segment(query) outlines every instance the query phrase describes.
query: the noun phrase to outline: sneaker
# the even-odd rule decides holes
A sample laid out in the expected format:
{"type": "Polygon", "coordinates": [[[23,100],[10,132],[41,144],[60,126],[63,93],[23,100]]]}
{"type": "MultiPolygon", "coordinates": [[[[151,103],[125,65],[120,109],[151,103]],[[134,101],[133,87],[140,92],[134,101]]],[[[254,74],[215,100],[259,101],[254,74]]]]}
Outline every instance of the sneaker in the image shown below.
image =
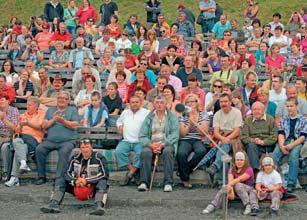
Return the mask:
{"type": "Polygon", "coordinates": [[[211,166],[206,169],[206,172],[211,175],[214,176],[216,174],[217,170],[216,166],[213,164],[211,166]]]}
{"type": "Polygon", "coordinates": [[[251,207],[248,203],[248,205],[246,205],[245,210],[244,209],[243,215],[249,215],[251,212],[251,207]]]}
{"type": "Polygon", "coordinates": [[[291,185],[288,185],[287,188],[286,192],[287,191],[289,193],[294,193],[296,189],[295,186],[291,185]]]}
{"type": "Polygon", "coordinates": [[[250,215],[253,216],[258,216],[256,215],[260,212],[259,208],[252,208],[251,211],[250,215]]]}
{"type": "Polygon", "coordinates": [[[207,214],[212,213],[215,209],[215,207],[211,204],[210,204],[206,207],[207,208],[203,210],[202,213],[203,214],[207,214]]]}
{"type": "Polygon", "coordinates": [[[271,208],[271,212],[270,213],[274,215],[279,216],[279,210],[275,208],[271,208]]]}
{"type": "Polygon", "coordinates": [[[96,205],[95,209],[91,212],[88,214],[92,215],[96,215],[100,216],[105,214],[105,211],[102,203],[101,202],[97,202],[96,205]]]}
{"type": "Polygon", "coordinates": [[[164,187],[164,192],[172,192],[172,186],[170,184],[166,184],[164,187]]]}
{"type": "Polygon", "coordinates": [[[48,205],[41,208],[40,207],[41,212],[46,213],[59,213],[61,212],[59,203],[57,201],[53,200],[48,204],[48,205]]]}
{"type": "Polygon", "coordinates": [[[122,178],[120,182],[120,186],[124,186],[128,185],[132,178],[133,178],[133,174],[130,173],[130,171],[127,171],[127,172],[123,178],[122,178]]]}
{"type": "Polygon", "coordinates": [[[17,186],[21,185],[19,183],[19,179],[16,177],[14,177],[12,176],[9,181],[5,182],[4,185],[8,187],[17,186]]]}
{"type": "Polygon", "coordinates": [[[1,176],[2,181],[7,181],[8,180],[8,176],[7,172],[3,172],[2,171],[1,176]]]}
{"type": "Polygon", "coordinates": [[[20,172],[21,173],[30,172],[31,171],[30,167],[26,164],[21,164],[19,168],[20,172]]]}
{"type": "Polygon", "coordinates": [[[138,187],[138,191],[143,192],[148,190],[147,185],[145,183],[141,183],[138,187]]]}

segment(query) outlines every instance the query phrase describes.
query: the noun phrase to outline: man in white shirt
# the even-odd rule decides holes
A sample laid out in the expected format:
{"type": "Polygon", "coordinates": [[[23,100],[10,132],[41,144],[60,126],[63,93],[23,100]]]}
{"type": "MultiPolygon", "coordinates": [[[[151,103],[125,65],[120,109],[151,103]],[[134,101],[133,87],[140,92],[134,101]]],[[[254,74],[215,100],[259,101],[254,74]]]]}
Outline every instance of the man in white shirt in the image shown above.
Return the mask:
{"type": "Polygon", "coordinates": [[[130,99],[130,108],[123,111],[120,117],[117,121],[116,125],[119,133],[123,135],[123,140],[117,145],[116,150],[116,154],[117,160],[119,167],[127,167],[128,171],[119,184],[123,186],[128,185],[131,180],[136,174],[139,168],[140,159],[140,155],[143,148],[139,141],[139,137],[138,139],[139,132],[144,120],[149,112],[150,111],[141,107],[141,102],[140,98],[136,96],[132,96],[130,99]],[[129,159],[129,153],[133,151],[135,155],[132,165],[129,159]]]}
{"type": "Polygon", "coordinates": [[[284,87],[283,89],[284,81],[282,76],[274,76],[272,79],[272,90],[269,91],[269,101],[274,102],[277,106],[284,102],[287,99],[286,90],[284,87]]]}

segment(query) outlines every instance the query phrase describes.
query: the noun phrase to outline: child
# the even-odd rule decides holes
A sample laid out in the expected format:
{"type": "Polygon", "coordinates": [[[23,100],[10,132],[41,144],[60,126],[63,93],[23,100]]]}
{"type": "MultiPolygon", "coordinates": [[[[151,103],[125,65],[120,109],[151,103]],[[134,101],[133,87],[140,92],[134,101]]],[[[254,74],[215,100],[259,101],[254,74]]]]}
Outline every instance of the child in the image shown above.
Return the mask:
{"type": "Polygon", "coordinates": [[[91,96],[91,105],[87,106],[87,107],[85,110],[83,125],[85,127],[92,127],[97,128],[102,127],[104,126],[106,121],[108,118],[108,110],[104,103],[101,102],[101,95],[98,91],[94,91],[91,96]]]}
{"type": "Polygon", "coordinates": [[[256,180],[256,185],[257,195],[259,200],[269,199],[273,200],[272,201],[271,207],[272,213],[278,214],[279,207],[280,203],[280,199],[282,198],[282,191],[281,193],[282,185],[282,180],[280,175],[275,169],[274,162],[272,158],[268,156],[267,156],[262,159],[261,166],[261,170],[258,174],[256,180]]]}
{"type": "Polygon", "coordinates": [[[253,169],[250,167],[246,153],[242,151],[238,151],[235,155],[233,163],[234,164],[230,169],[228,173],[228,184],[219,191],[212,202],[202,211],[203,214],[207,214],[213,212],[217,208],[221,208],[224,194],[227,193],[229,200],[234,200],[236,193],[240,197],[245,207],[244,216],[249,214],[255,216],[259,211],[258,201],[257,197],[256,192],[253,187],[254,181],[254,176],[253,169]]]}
{"type": "Polygon", "coordinates": [[[118,92],[120,97],[125,104],[127,100],[128,83],[125,82],[126,78],[126,75],[124,71],[118,71],[116,74],[116,79],[118,87],[118,92]]]}

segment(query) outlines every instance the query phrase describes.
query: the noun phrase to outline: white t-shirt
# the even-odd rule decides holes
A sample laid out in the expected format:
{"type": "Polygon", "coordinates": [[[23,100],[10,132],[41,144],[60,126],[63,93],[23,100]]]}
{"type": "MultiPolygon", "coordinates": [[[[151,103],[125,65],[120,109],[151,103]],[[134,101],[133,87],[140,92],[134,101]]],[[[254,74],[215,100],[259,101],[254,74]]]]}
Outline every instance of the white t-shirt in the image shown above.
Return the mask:
{"type": "Polygon", "coordinates": [[[262,171],[259,172],[256,179],[256,183],[260,183],[269,188],[274,186],[276,184],[281,184],[282,182],[282,180],[280,174],[275,170],[274,170],[269,174],[268,174],[262,171]]]}
{"type": "Polygon", "coordinates": [[[274,90],[270,90],[269,93],[269,101],[274,102],[277,106],[284,102],[287,98],[286,91],[285,87],[284,89],[283,87],[280,93],[276,93],[276,91],[274,90]]]}
{"type": "Polygon", "coordinates": [[[281,43],[285,45],[287,45],[281,48],[280,49],[280,53],[285,54],[287,53],[287,49],[288,41],[286,36],[282,35],[279,37],[273,36],[269,38],[269,42],[268,42],[270,47],[275,43],[281,43]]]}

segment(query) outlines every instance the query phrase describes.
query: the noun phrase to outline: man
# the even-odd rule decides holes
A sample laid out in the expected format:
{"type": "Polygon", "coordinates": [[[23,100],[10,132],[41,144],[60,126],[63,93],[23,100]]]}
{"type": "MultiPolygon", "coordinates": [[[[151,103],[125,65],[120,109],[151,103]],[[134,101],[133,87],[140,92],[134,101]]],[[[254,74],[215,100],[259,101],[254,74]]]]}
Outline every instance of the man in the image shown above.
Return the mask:
{"type": "Polygon", "coordinates": [[[262,35],[261,37],[262,31],[260,27],[256,27],[254,28],[253,29],[253,33],[251,37],[247,40],[246,45],[248,49],[249,52],[253,54],[257,53],[256,52],[259,48],[260,41],[261,43],[262,41],[262,35]]]}
{"type": "Polygon", "coordinates": [[[69,65],[68,63],[69,68],[72,68],[79,69],[83,67],[83,61],[85,58],[89,58],[90,60],[94,61],[94,58],[92,53],[90,49],[85,47],[84,46],[84,39],[80,37],[79,36],[76,40],[76,49],[71,50],[69,57],[69,65]]]}
{"type": "Polygon", "coordinates": [[[157,80],[156,87],[151,89],[147,94],[146,98],[149,102],[153,103],[154,99],[158,96],[162,96],[163,94],[163,90],[164,86],[168,84],[168,78],[165,76],[161,74],[162,75],[158,76],[157,80]]]}
{"type": "MultiPolygon", "coordinates": [[[[85,85],[85,80],[87,76],[93,75],[92,72],[91,68],[88,64],[81,69],[81,79],[80,79],[76,81],[72,84],[72,96],[74,99],[81,90],[86,88],[85,85]]],[[[94,86],[95,90],[100,91],[101,89],[101,85],[100,78],[98,82],[96,81],[94,86]]]]}
{"type": "Polygon", "coordinates": [[[269,24],[271,28],[272,33],[278,25],[279,26],[283,29],[284,29],[284,26],[281,22],[280,24],[281,14],[277,12],[278,13],[274,13],[272,17],[273,17],[273,21],[269,23],[269,24]]]}
{"type": "Polygon", "coordinates": [[[53,33],[50,44],[51,45],[53,46],[55,41],[60,41],[64,42],[65,48],[65,49],[69,49],[70,45],[70,42],[72,38],[71,34],[67,31],[66,23],[62,22],[59,25],[59,31],[53,33]]]}
{"type": "Polygon", "coordinates": [[[11,87],[7,85],[6,84],[6,76],[1,74],[0,75],[0,93],[2,94],[6,94],[8,97],[8,99],[10,103],[14,102],[15,98],[15,90],[11,87]]]}
{"type": "Polygon", "coordinates": [[[121,180],[120,185],[124,186],[129,184],[129,183],[133,177],[137,178],[136,175],[138,170],[140,166],[140,155],[143,148],[142,144],[140,143],[138,135],[140,131],[142,124],[149,112],[149,110],[142,108],[140,98],[137,96],[131,96],[130,101],[130,108],[123,111],[116,123],[117,128],[119,133],[125,138],[117,145],[116,149],[116,153],[117,161],[120,167],[127,167],[128,171],[123,179],[121,180]],[[134,159],[132,164],[131,164],[128,156],[131,151],[135,153],[134,159]]]}
{"type": "Polygon", "coordinates": [[[295,85],[297,89],[298,93],[298,97],[306,101],[307,99],[307,78],[300,77],[296,79],[295,85]]]}
{"type": "Polygon", "coordinates": [[[106,26],[111,23],[110,22],[111,16],[114,15],[119,16],[119,12],[117,4],[111,0],[104,0],[104,3],[100,6],[100,10],[101,20],[100,25],[105,26],[106,26]]]}
{"type": "Polygon", "coordinates": [[[202,33],[206,33],[211,32],[215,24],[215,20],[214,22],[215,16],[216,4],[214,0],[201,0],[203,1],[199,1],[199,8],[201,12],[201,21],[202,33]]]}
{"type": "Polygon", "coordinates": [[[167,65],[162,65],[160,72],[161,75],[166,77],[169,85],[172,85],[175,90],[178,94],[181,92],[182,88],[182,82],[177,76],[173,75],[172,76],[171,67],[167,65]]]}
{"type": "Polygon", "coordinates": [[[108,182],[109,174],[108,169],[107,162],[104,156],[97,152],[93,152],[93,148],[92,144],[90,140],[86,138],[80,141],[80,152],[76,153],[68,162],[69,166],[64,170],[63,174],[59,177],[59,181],[55,182],[54,189],[50,203],[48,205],[39,209],[44,213],[61,213],[60,206],[66,192],[73,194],[77,199],[82,201],[87,200],[94,197],[96,206],[94,210],[90,212],[90,215],[103,215],[105,212],[104,207],[106,203],[108,188],[108,182]]]}
{"type": "Polygon", "coordinates": [[[177,21],[178,26],[178,30],[177,34],[179,35],[183,35],[185,37],[194,37],[195,35],[195,30],[194,26],[190,21],[186,19],[186,14],[183,12],[179,12],[179,13],[177,21]]]}
{"type": "MultiPolygon", "coordinates": [[[[243,123],[241,111],[236,108],[231,106],[232,104],[230,95],[226,94],[221,94],[219,101],[221,108],[218,112],[215,113],[213,120],[214,136],[218,141],[220,143],[220,147],[227,153],[231,152],[232,150],[235,151],[241,150],[239,146],[236,146],[240,132],[243,123]]],[[[214,163],[206,170],[211,176],[213,176],[222,169],[222,162],[221,158],[223,154],[220,150],[218,150],[216,156],[214,163]]]]}
{"type": "MultiPolygon", "coordinates": [[[[5,182],[6,187],[19,186],[19,176],[22,172],[31,171],[26,162],[27,158],[26,159],[27,154],[33,156],[36,148],[38,144],[42,142],[44,135],[44,133],[41,127],[44,119],[45,113],[44,111],[39,109],[40,102],[38,98],[34,97],[29,97],[27,101],[27,111],[20,116],[20,121],[17,127],[16,132],[20,136],[13,140],[14,156],[12,164],[11,177],[9,181],[5,182]]],[[[10,150],[9,145],[3,145],[2,150],[2,156],[8,159],[10,150]]]]}
{"type": "MultiPolygon", "coordinates": [[[[74,39],[71,42],[71,49],[75,49],[77,46],[76,42],[79,37],[81,37],[84,41],[84,46],[88,48],[90,48],[93,36],[86,32],[85,27],[80,25],[78,26],[77,27],[77,32],[75,37],[74,35],[74,39]]],[[[93,23],[93,18],[89,18],[89,21],[93,23]]]]}
{"type": "Polygon", "coordinates": [[[256,60],[254,55],[250,53],[248,53],[247,48],[245,44],[246,43],[239,43],[237,46],[237,52],[238,52],[235,56],[235,60],[234,60],[237,66],[237,69],[241,69],[242,63],[244,60],[248,59],[251,63],[250,69],[254,71],[256,67],[256,60]]]}
{"type": "Polygon", "coordinates": [[[159,56],[156,52],[152,51],[151,46],[151,42],[148,40],[144,40],[143,47],[143,51],[142,53],[138,55],[137,60],[146,59],[148,63],[148,68],[156,72],[158,72],[160,69],[160,60],[159,56]]]}
{"type": "Polygon", "coordinates": [[[125,28],[128,32],[130,37],[134,37],[136,35],[137,31],[141,24],[140,23],[137,19],[138,19],[138,16],[134,14],[135,15],[131,15],[128,22],[125,24],[124,25],[124,30],[125,28]]]}
{"type": "Polygon", "coordinates": [[[165,33],[169,33],[170,31],[170,27],[169,25],[166,21],[164,15],[160,14],[157,19],[157,23],[154,24],[151,29],[155,31],[158,38],[163,37],[162,34],[162,27],[165,32],[165,33]]]}
{"type": "MultiPolygon", "coordinates": [[[[287,84],[286,92],[287,98],[293,98],[297,99],[298,103],[298,112],[299,114],[304,116],[307,117],[307,101],[302,99],[298,97],[298,93],[297,88],[293,85],[289,84],[288,86],[287,84]]],[[[288,111],[286,107],[286,103],[285,101],[281,103],[277,106],[275,121],[275,122],[278,128],[280,125],[281,118],[285,117],[288,115],[288,111]]]]}
{"type": "Polygon", "coordinates": [[[160,14],[162,9],[161,6],[161,2],[157,0],[148,0],[147,2],[146,0],[145,7],[147,24],[147,27],[151,28],[150,27],[155,23],[159,21],[157,19],[160,14]]]}
{"type": "Polygon", "coordinates": [[[188,76],[192,74],[196,75],[198,81],[201,82],[202,82],[203,78],[202,79],[202,74],[201,70],[198,69],[194,67],[194,63],[193,58],[192,56],[185,56],[184,59],[184,67],[181,67],[177,72],[177,76],[182,82],[182,87],[187,87],[188,85],[188,79],[187,81],[188,76]]]}
{"type": "Polygon", "coordinates": [[[210,80],[210,84],[212,84],[216,79],[220,79],[221,80],[225,83],[228,83],[233,84],[236,82],[235,75],[234,71],[231,69],[229,61],[229,56],[225,54],[221,56],[221,70],[213,73],[213,74],[210,80]]]}
{"type": "Polygon", "coordinates": [[[66,84],[67,80],[66,78],[63,78],[61,74],[55,74],[55,76],[49,78],[51,85],[51,87],[47,89],[45,93],[40,96],[40,98],[41,104],[42,104],[48,107],[55,106],[57,105],[57,98],[59,93],[64,90],[64,85],[66,84]]]}
{"type": "Polygon", "coordinates": [[[39,79],[40,79],[37,71],[36,72],[36,67],[35,63],[31,60],[27,60],[25,63],[25,68],[28,73],[29,73],[30,81],[35,84],[36,83],[38,83],[39,79]]]}
{"type": "Polygon", "coordinates": [[[273,76],[272,79],[272,88],[269,92],[269,101],[274,102],[277,106],[284,102],[287,99],[286,90],[283,86],[284,86],[284,80],[282,76],[273,76]]]}
{"type": "Polygon", "coordinates": [[[43,67],[38,70],[39,79],[38,82],[34,84],[34,92],[35,96],[40,97],[46,95],[46,92],[51,89],[51,85],[48,74],[48,69],[45,67],[43,67]]]}
{"type": "Polygon", "coordinates": [[[153,154],[160,157],[163,162],[164,166],[164,192],[170,192],[172,191],[175,147],[179,139],[179,125],[177,117],[170,110],[165,107],[167,103],[164,97],[159,96],[154,99],[154,106],[155,110],[149,113],[145,119],[139,133],[139,142],[142,143],[143,149],[141,153],[140,162],[140,184],[138,188],[139,191],[147,191],[150,183],[151,174],[152,166],[152,162],[153,154]]]}
{"type": "Polygon", "coordinates": [[[216,22],[212,29],[212,33],[213,32],[215,37],[218,39],[223,39],[223,34],[225,30],[230,30],[231,28],[230,22],[227,20],[227,16],[224,14],[220,16],[220,21],[216,22]]]}
{"type": "Polygon", "coordinates": [[[180,3],[177,8],[178,13],[179,12],[182,12],[186,14],[186,19],[192,23],[195,28],[195,17],[192,11],[186,7],[186,5],[182,3],[180,3]]]}
{"type": "Polygon", "coordinates": [[[60,21],[63,21],[64,11],[63,7],[59,1],[57,0],[51,0],[51,1],[46,3],[44,9],[44,16],[48,23],[49,22],[52,23],[55,17],[59,18],[60,21]]]}
{"type": "Polygon", "coordinates": [[[232,19],[230,22],[231,26],[232,27],[230,31],[231,31],[231,37],[237,41],[238,42],[243,42],[245,41],[244,37],[244,33],[242,29],[239,29],[238,21],[236,19],[232,19]]]}
{"type": "MultiPolygon", "coordinates": [[[[101,88],[101,81],[99,71],[95,68],[93,67],[93,63],[91,59],[87,58],[86,57],[83,61],[83,67],[89,67],[91,70],[92,74],[95,78],[97,83],[99,84],[99,88],[101,88]]],[[[77,69],[73,75],[72,81],[72,85],[76,84],[78,81],[82,79],[82,69],[79,69],[78,71],[77,69]]]]}
{"type": "MultiPolygon", "coordinates": [[[[0,92],[0,147],[4,142],[9,142],[16,129],[19,122],[19,113],[17,108],[13,107],[10,106],[9,97],[7,94],[2,92],[1,94],[0,92]]],[[[2,168],[2,179],[7,180],[8,174],[8,163],[7,159],[3,153],[1,154],[3,167],[2,168]]]]}
{"type": "Polygon", "coordinates": [[[112,82],[116,82],[116,73],[121,71],[125,72],[126,76],[125,80],[124,82],[129,84],[131,82],[130,80],[132,75],[131,71],[125,68],[125,58],[121,56],[115,59],[115,66],[111,71],[108,77],[107,84],[107,85],[112,82]]]}
{"type": "Polygon", "coordinates": [[[300,153],[307,135],[307,120],[305,116],[299,115],[298,110],[298,104],[297,99],[293,98],[288,98],[286,102],[286,107],[288,111],[288,115],[282,118],[279,129],[278,134],[278,142],[272,156],[276,164],[279,164],[283,157],[289,156],[288,162],[289,164],[289,168],[287,184],[287,191],[291,193],[296,189],[297,180],[299,163],[299,159],[300,153]]]}
{"type": "MultiPolygon", "coordinates": [[[[92,45],[95,46],[95,53],[99,55],[103,55],[104,54],[104,50],[108,47],[109,43],[111,42],[115,44],[116,42],[116,41],[111,35],[109,29],[104,29],[101,31],[99,31],[99,37],[98,35],[96,40],[94,35],[94,38],[92,42],[92,45]]],[[[102,29],[101,27],[98,29],[102,29]]]]}
{"type": "Polygon", "coordinates": [[[283,28],[280,26],[276,26],[274,30],[274,34],[273,36],[269,38],[269,42],[268,43],[270,47],[274,44],[277,44],[280,48],[280,53],[286,56],[287,56],[288,50],[287,52],[288,45],[288,41],[287,37],[282,34],[283,28]]]}
{"type": "Polygon", "coordinates": [[[257,74],[254,72],[251,71],[247,73],[245,77],[245,84],[241,89],[239,86],[238,90],[242,95],[243,100],[244,104],[250,108],[251,108],[252,104],[258,100],[258,95],[257,90],[258,92],[257,79],[257,74]]]}
{"type": "Polygon", "coordinates": [[[207,63],[207,59],[209,56],[208,51],[211,50],[218,51],[218,53],[220,56],[224,56],[227,55],[225,51],[220,47],[219,46],[219,40],[217,38],[213,37],[211,37],[209,48],[209,50],[205,50],[204,53],[204,60],[205,64],[207,63]]]}
{"type": "Polygon", "coordinates": [[[49,153],[54,150],[58,150],[58,162],[56,171],[55,184],[56,185],[60,184],[61,178],[65,170],[69,156],[71,152],[75,145],[76,134],[76,129],[79,125],[80,120],[77,109],[73,106],[68,106],[70,102],[70,93],[64,91],[60,91],[57,97],[57,107],[50,107],[47,112],[42,127],[47,133],[45,140],[37,147],[35,153],[37,165],[38,174],[38,178],[35,185],[41,185],[46,183],[45,164],[46,158],[49,153]]]}
{"type": "Polygon", "coordinates": [[[274,118],[271,116],[265,113],[266,107],[260,102],[255,102],[252,106],[252,115],[246,118],[243,126],[241,138],[242,142],[246,147],[247,154],[249,158],[250,166],[255,170],[260,168],[259,160],[262,154],[271,152],[274,150],[277,139],[277,129],[275,126],[274,118]]]}

